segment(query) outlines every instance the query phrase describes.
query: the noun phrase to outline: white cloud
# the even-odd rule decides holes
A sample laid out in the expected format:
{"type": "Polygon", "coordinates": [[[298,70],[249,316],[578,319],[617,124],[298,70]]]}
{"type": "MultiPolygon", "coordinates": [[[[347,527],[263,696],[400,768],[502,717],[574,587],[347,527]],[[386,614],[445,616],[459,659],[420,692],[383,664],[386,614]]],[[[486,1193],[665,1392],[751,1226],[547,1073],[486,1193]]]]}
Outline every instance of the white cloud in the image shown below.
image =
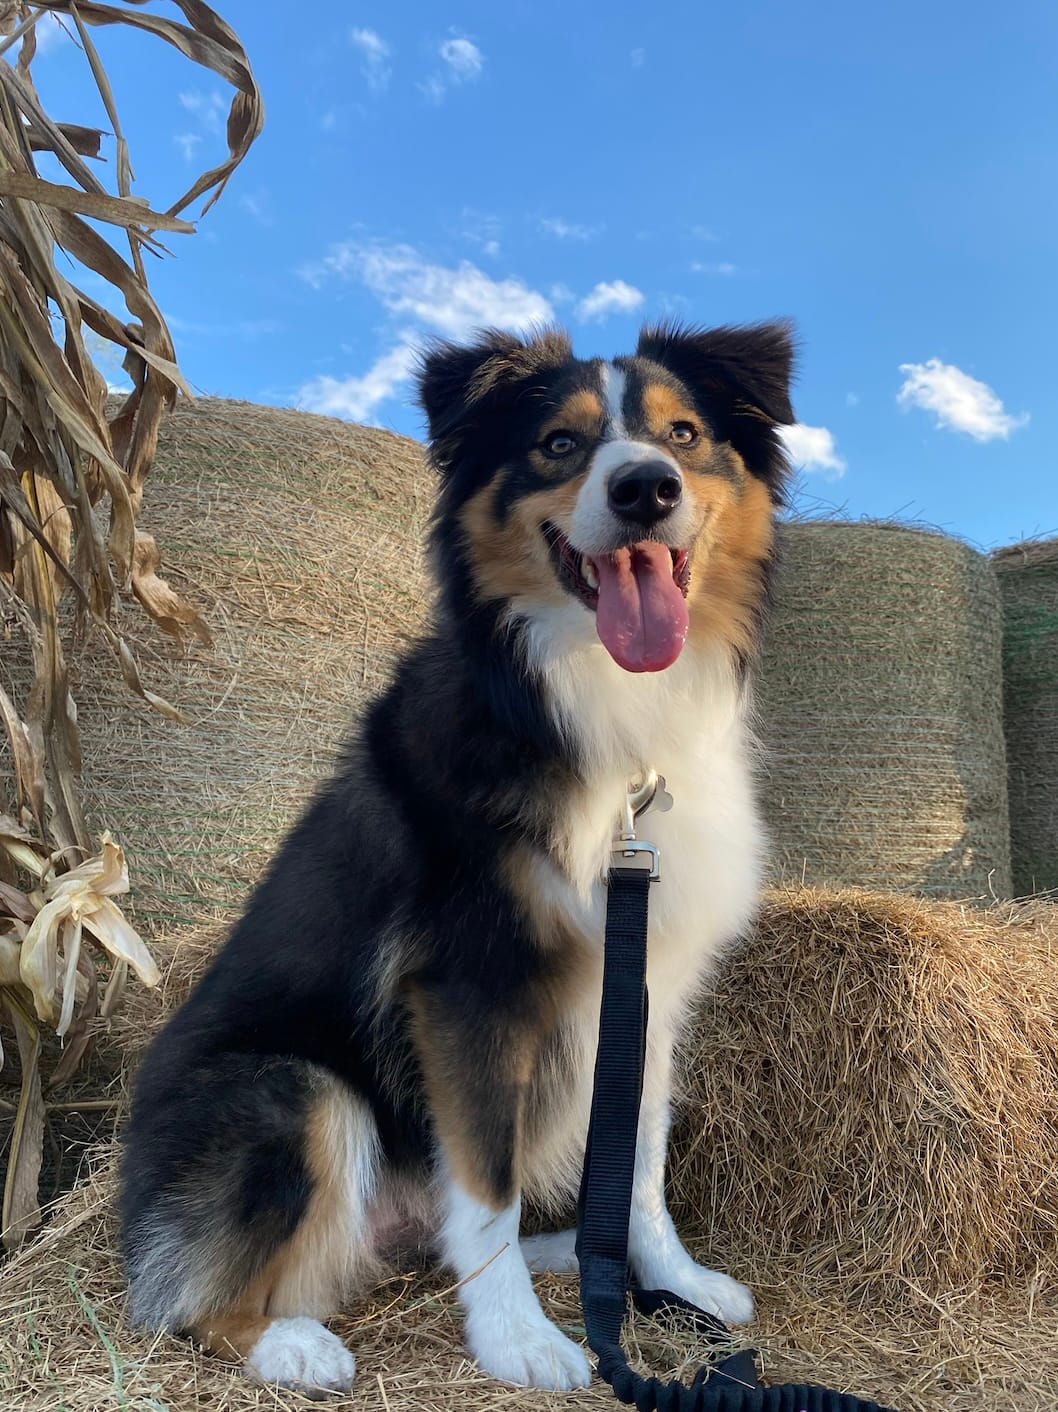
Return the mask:
{"type": "Polygon", "coordinates": [[[86,330],[84,340],[87,351],[96,369],[104,379],[109,394],[126,394],[134,389],[122,365],[124,354],[118,346],[90,330],[86,330]]]}
{"type": "Polygon", "coordinates": [[[194,160],[197,147],[202,143],[204,134],[212,142],[223,135],[226,128],[228,105],[220,92],[195,89],[180,92],[177,97],[181,108],[193,119],[199,131],[179,133],[173,139],[185,161],[190,162],[194,160]]]}
{"type": "Polygon", "coordinates": [[[215,91],[205,92],[197,89],[178,93],[179,101],[181,106],[195,117],[205,131],[218,134],[222,132],[226,121],[228,106],[221,93],[215,91]]]}
{"type": "Polygon", "coordinates": [[[593,238],[596,233],[595,228],[570,222],[560,217],[553,218],[540,218],[540,225],[543,230],[559,239],[568,239],[580,241],[587,241],[593,238]]]}
{"type": "Polygon", "coordinates": [[[704,262],[694,261],[690,267],[692,272],[701,273],[725,277],[730,277],[737,273],[738,267],[733,263],[728,261],[714,262],[704,262]]]}
{"type": "Polygon", "coordinates": [[[370,419],[377,407],[396,393],[410,378],[415,364],[416,352],[411,336],[406,334],[398,344],[379,357],[364,375],[338,379],[328,376],[320,376],[303,385],[298,394],[298,405],[308,411],[358,421],[370,419]]]}
{"type": "Polygon", "coordinates": [[[500,252],[500,238],[502,234],[502,223],[495,215],[464,206],[458,228],[458,234],[480,247],[485,255],[495,258],[500,252]]]}
{"type": "Polygon", "coordinates": [[[439,104],[443,99],[449,84],[460,85],[475,80],[480,77],[484,64],[484,57],[477,45],[464,37],[455,37],[440,43],[437,51],[444,67],[442,72],[436,72],[417,84],[421,92],[431,101],[439,104]]]}
{"type": "Polygon", "coordinates": [[[451,267],[429,262],[412,246],[347,242],[334,246],[322,261],[301,271],[303,277],[317,290],[332,279],[353,280],[365,287],[401,325],[396,344],[383,353],[364,374],[341,379],[321,375],[301,387],[298,404],[313,411],[360,420],[369,419],[379,405],[396,394],[411,379],[417,341],[428,332],[459,340],[487,325],[519,331],[552,320],[555,312],[549,299],[517,278],[493,279],[468,260],[451,267]]]}
{"type": "Polygon", "coordinates": [[[383,92],[388,86],[393,71],[388,61],[391,56],[391,48],[376,31],[366,28],[353,28],[349,33],[349,41],[362,55],[361,71],[371,92],[383,92]]]}
{"type": "Polygon", "coordinates": [[[72,37],[66,25],[61,22],[57,15],[50,13],[42,13],[36,22],[34,29],[38,56],[43,57],[54,51],[56,47],[70,41],[72,37]]]}
{"type": "Polygon", "coordinates": [[[691,313],[691,301],[684,295],[680,293],[661,293],[660,298],[660,305],[663,312],[670,317],[685,318],[691,313]]]}
{"type": "Polygon", "coordinates": [[[917,407],[935,414],[937,427],[963,432],[981,443],[996,439],[1007,439],[1011,433],[1029,420],[1027,413],[1016,417],[1006,412],[1002,401],[988,385],[971,377],[954,365],[945,364],[935,357],[921,364],[907,363],[900,366],[899,371],[906,376],[897,396],[898,405],[904,408],[917,407]]]}
{"type": "Polygon", "coordinates": [[[435,74],[416,84],[419,89],[430,101],[439,104],[442,100],[446,91],[446,85],[440,75],[435,74]]]}
{"type": "Polygon", "coordinates": [[[518,329],[552,320],[554,310],[546,297],[514,277],[496,281],[467,260],[452,268],[428,262],[410,245],[383,245],[348,242],[334,246],[322,262],[301,272],[317,289],[331,276],[360,281],[392,314],[415,320],[429,330],[453,338],[464,337],[482,325],[518,329]]]}
{"type": "Polygon", "coordinates": [[[271,213],[271,204],[268,193],[263,190],[258,192],[247,192],[240,195],[238,205],[250,216],[264,226],[270,226],[274,224],[274,219],[271,213]]]}
{"type": "Polygon", "coordinates": [[[171,329],[190,338],[207,338],[211,340],[235,338],[251,341],[281,332],[284,327],[278,320],[267,318],[221,322],[204,322],[186,319],[178,315],[165,311],[166,322],[171,329]]]}
{"type": "Polygon", "coordinates": [[[444,41],[439,48],[440,57],[447,67],[454,82],[461,83],[475,79],[480,75],[484,62],[484,57],[480,49],[468,39],[460,37],[444,41]]]}
{"type": "Polygon", "coordinates": [[[577,305],[577,316],[583,320],[601,320],[613,313],[623,313],[632,312],[643,304],[644,296],[640,290],[620,279],[610,282],[599,282],[577,305]]]}
{"type": "Polygon", "coordinates": [[[195,149],[202,141],[201,135],[192,133],[182,133],[174,136],[173,140],[180,151],[185,161],[189,162],[193,160],[195,149]]]}
{"type": "Polygon", "coordinates": [[[837,453],[833,434],[826,428],[798,424],[779,428],[780,433],[792,462],[796,468],[811,472],[821,472],[827,480],[839,480],[845,473],[848,463],[837,453]]]}

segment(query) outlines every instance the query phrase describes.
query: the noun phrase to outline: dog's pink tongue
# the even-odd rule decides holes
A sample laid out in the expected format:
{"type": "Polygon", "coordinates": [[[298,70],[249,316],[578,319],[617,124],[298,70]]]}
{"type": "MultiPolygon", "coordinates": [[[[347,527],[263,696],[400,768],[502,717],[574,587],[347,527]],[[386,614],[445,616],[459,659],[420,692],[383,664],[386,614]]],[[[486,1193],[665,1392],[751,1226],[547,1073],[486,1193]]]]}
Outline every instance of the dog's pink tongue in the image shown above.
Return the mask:
{"type": "Polygon", "coordinates": [[[664,670],[677,659],[687,636],[689,621],[685,599],[673,576],[673,561],[668,547],[653,541],[645,541],[592,561],[598,578],[597,630],[600,639],[614,660],[628,672],[650,672],[664,670]]]}

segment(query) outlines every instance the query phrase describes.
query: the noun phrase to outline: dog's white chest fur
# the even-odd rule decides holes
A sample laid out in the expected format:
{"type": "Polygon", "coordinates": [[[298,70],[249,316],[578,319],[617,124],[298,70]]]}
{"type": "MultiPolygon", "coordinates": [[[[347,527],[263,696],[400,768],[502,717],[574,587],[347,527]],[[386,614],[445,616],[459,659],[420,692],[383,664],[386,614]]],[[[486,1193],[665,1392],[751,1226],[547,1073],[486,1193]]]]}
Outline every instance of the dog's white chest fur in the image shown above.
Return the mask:
{"type": "Polygon", "coordinates": [[[718,653],[705,658],[688,650],[666,673],[634,675],[621,670],[598,643],[556,653],[561,624],[536,621],[532,640],[552,711],[586,763],[585,784],[568,802],[546,885],[571,923],[601,941],[605,912],[605,875],[626,792],[636,775],[651,767],[664,777],[674,805],[668,812],[648,811],[639,821],[636,833],[661,849],[661,880],[650,888],[649,970],[652,1009],[668,1006],[690,991],[711,957],[748,925],[758,896],[764,840],[754,801],[751,764],[753,746],[745,722],[745,693],[728,661],[718,653]]]}
{"type": "MultiPolygon", "coordinates": [[[[596,960],[594,983],[578,990],[578,1011],[566,1017],[574,1077],[553,1115],[551,1129],[530,1157],[526,1184],[538,1193],[575,1189],[588,1113],[597,1040],[606,903],[606,875],[629,784],[645,769],[657,769],[674,801],[669,812],[647,811],[637,823],[637,835],[660,848],[661,878],[650,887],[647,979],[650,998],[650,1045],[659,1053],[668,1053],[712,960],[749,925],[758,899],[763,839],[753,799],[750,738],[746,727],[744,694],[732,668],[722,656],[704,662],[687,652],[665,673],[637,676],[622,671],[597,642],[556,653],[554,623],[536,619],[531,643],[551,710],[585,762],[584,782],[559,809],[560,822],[550,856],[538,855],[535,882],[551,913],[588,941],[596,960]]],[[[667,1091],[669,1069],[665,1061],[655,1073],[667,1091]]]]}

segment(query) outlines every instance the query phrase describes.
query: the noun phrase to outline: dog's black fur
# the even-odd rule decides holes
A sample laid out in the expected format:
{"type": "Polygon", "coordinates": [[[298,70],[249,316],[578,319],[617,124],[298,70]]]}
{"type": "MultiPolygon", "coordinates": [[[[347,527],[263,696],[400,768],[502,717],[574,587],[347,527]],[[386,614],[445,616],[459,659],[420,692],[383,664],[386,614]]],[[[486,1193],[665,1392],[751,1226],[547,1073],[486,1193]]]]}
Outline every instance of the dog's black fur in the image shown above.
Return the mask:
{"type": "MultiPolygon", "coordinates": [[[[355,1102],[377,1132],[376,1167],[394,1189],[426,1188],[434,1180],[440,1150],[488,1204],[503,1208],[530,1179],[527,1154],[546,1131],[571,1082],[568,997],[588,984],[584,936],[509,881],[521,858],[552,858],[565,804],[593,788],[593,761],[555,708],[508,598],[482,589],[505,569],[489,536],[510,533],[516,511],[577,492],[590,463],[550,466],[535,451],[542,423],[577,394],[598,392],[599,362],[576,362],[564,335],[548,333],[527,341],[493,331],[466,347],[436,345],[424,356],[420,387],[440,489],[430,542],[439,596],[430,634],[407,654],[346,751],[340,766],[293,830],[206,974],[151,1047],[140,1069],[124,1149],[121,1213],[135,1320],[152,1326],[202,1331],[241,1303],[307,1221],[322,1178],[310,1139],[321,1101],[355,1102]],[[489,531],[483,540],[469,516],[488,494],[489,531]]],[[[684,400],[709,443],[684,478],[719,498],[710,525],[750,503],[749,481],[763,482],[772,506],[781,501],[786,466],[776,424],[789,421],[790,334],[782,325],[698,333],[667,326],[644,330],[635,358],[618,360],[632,408],[649,385],[684,400]]],[[[714,652],[738,675],[751,654],[770,564],[770,547],[738,557],[738,629],[693,650],[714,652]]]]}

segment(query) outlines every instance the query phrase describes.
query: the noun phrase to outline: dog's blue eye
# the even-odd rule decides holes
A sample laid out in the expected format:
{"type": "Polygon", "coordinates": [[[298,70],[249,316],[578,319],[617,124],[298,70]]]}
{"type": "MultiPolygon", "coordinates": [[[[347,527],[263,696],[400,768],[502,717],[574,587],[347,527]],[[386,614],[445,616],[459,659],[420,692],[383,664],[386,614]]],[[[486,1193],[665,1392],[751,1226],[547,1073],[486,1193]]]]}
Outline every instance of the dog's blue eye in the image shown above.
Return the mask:
{"type": "Polygon", "coordinates": [[[670,439],[680,445],[691,446],[697,442],[699,434],[697,429],[691,422],[679,421],[672,425],[669,435],[670,439]]]}
{"type": "Polygon", "coordinates": [[[545,454],[551,457],[559,458],[569,455],[577,446],[577,440],[572,434],[566,431],[556,431],[548,436],[542,443],[542,448],[545,454]]]}

